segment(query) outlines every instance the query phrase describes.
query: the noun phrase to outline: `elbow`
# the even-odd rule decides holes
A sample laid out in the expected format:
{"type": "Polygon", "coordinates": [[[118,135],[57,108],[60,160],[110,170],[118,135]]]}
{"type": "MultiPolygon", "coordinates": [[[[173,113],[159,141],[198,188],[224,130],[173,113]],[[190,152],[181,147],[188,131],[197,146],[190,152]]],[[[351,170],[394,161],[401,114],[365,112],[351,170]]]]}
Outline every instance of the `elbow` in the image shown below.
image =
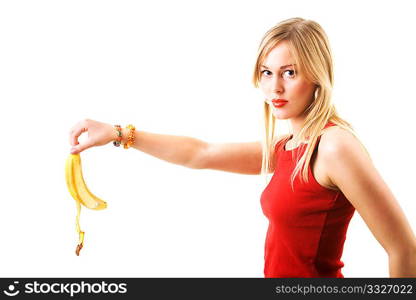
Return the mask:
{"type": "Polygon", "coordinates": [[[209,144],[207,143],[202,142],[197,148],[191,156],[186,165],[186,167],[193,169],[206,169],[207,167],[207,159],[209,151],[209,144]]]}
{"type": "Polygon", "coordinates": [[[388,252],[389,260],[389,269],[390,277],[412,277],[412,278],[416,277],[416,245],[411,245],[411,246],[399,248],[392,250],[388,252]]]}
{"type": "Polygon", "coordinates": [[[399,243],[398,243],[392,247],[386,249],[386,251],[389,257],[395,257],[412,256],[416,255],[416,239],[415,239],[410,243],[406,243],[406,245],[399,245],[399,243]]]}

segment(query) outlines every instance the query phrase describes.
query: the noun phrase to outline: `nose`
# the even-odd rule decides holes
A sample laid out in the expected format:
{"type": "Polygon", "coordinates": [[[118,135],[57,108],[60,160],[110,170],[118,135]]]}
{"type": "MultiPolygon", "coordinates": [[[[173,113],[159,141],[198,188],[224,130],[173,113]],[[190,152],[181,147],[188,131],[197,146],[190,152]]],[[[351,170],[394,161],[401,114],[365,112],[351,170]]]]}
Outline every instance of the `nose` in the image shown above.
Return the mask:
{"type": "Polygon", "coordinates": [[[279,95],[283,93],[284,89],[282,79],[277,76],[273,76],[273,77],[270,83],[271,85],[271,90],[274,94],[278,94],[279,95]]]}

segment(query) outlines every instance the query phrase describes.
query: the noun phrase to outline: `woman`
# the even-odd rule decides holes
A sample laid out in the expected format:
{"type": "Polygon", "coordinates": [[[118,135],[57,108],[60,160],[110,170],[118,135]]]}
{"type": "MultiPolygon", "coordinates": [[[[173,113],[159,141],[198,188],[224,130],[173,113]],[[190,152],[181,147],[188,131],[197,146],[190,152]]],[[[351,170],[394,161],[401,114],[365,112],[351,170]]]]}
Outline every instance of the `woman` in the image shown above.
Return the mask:
{"type": "Polygon", "coordinates": [[[261,196],[262,210],[269,220],[265,249],[264,277],[343,277],[341,256],[349,222],[356,209],[376,238],[388,253],[390,277],[416,277],[416,240],[411,228],[395,198],[375,168],[365,148],[360,142],[349,123],[339,117],[331,101],[333,81],[332,57],[326,34],[316,22],[299,18],[294,18],[281,22],[267,32],[261,42],[254,71],[253,84],[264,92],[265,142],[213,144],[189,137],[156,134],[135,130],[134,125],[123,128],[87,119],[75,124],[70,133],[71,153],[78,153],[93,146],[104,145],[112,141],[117,146],[131,147],[169,162],[197,169],[213,169],[246,174],[274,174],[261,196]],[[292,134],[275,137],[274,132],[276,120],[291,120],[292,134]],[[88,138],[83,144],[78,144],[78,137],[84,132],[88,132],[88,138]]]}

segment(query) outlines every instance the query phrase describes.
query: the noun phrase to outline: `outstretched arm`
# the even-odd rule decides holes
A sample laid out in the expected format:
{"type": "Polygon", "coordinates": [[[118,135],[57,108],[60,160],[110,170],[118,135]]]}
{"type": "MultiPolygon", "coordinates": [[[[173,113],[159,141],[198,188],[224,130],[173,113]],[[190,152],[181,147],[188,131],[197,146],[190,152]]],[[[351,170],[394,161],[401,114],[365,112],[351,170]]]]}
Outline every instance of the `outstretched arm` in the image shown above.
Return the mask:
{"type": "MultiPolygon", "coordinates": [[[[262,158],[262,151],[261,142],[231,143],[208,143],[192,137],[160,134],[136,130],[134,142],[131,146],[136,149],[165,161],[176,164],[195,169],[211,169],[244,174],[260,174],[262,158]]],[[[77,123],[70,131],[70,144],[76,149],[71,153],[79,153],[91,147],[104,145],[116,139],[118,134],[112,125],[88,119],[86,119],[77,123]],[[88,139],[84,142],[80,144],[77,138],[84,132],[88,132],[88,139]]],[[[128,131],[122,129],[122,138],[123,142],[127,140],[128,131]]]]}

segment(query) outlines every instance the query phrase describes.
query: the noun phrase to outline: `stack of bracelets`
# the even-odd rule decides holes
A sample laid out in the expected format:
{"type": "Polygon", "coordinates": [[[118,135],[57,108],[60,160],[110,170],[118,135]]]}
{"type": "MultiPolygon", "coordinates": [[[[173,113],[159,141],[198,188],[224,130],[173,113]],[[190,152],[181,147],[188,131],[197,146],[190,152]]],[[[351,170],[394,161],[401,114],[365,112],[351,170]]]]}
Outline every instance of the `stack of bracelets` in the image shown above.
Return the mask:
{"type": "MultiPolygon", "coordinates": [[[[127,140],[123,145],[124,149],[127,149],[131,147],[134,143],[135,137],[134,132],[135,134],[135,126],[134,126],[130,124],[124,129],[129,129],[129,131],[127,136],[127,140]]],[[[122,141],[122,129],[120,125],[114,125],[115,129],[117,132],[117,137],[115,141],[113,141],[113,145],[117,147],[118,147],[121,145],[122,141]]]]}

